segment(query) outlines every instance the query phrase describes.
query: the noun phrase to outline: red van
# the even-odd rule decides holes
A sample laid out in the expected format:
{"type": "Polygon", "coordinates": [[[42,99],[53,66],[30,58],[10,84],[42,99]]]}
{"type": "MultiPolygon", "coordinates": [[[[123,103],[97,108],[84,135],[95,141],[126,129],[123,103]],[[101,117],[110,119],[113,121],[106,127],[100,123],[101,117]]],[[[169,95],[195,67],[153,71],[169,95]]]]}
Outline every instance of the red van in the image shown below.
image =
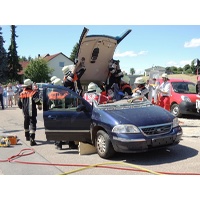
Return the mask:
{"type": "MultiPolygon", "coordinates": [[[[170,112],[177,117],[181,117],[183,115],[188,114],[195,115],[199,115],[200,117],[200,114],[197,109],[197,100],[200,100],[200,96],[197,94],[196,89],[196,84],[188,80],[171,78],[169,81],[171,84],[171,88],[170,107],[170,112]]],[[[162,79],[158,79],[158,81],[160,85],[163,81],[162,79]]]]}

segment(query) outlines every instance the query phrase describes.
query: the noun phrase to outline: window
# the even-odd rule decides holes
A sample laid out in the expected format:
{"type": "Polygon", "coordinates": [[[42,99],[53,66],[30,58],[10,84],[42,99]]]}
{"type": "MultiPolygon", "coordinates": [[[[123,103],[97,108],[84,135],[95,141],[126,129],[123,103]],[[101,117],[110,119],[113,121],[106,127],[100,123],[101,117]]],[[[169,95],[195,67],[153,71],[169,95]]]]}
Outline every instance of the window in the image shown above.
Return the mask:
{"type": "Polygon", "coordinates": [[[81,104],[81,99],[76,98],[73,94],[65,90],[59,89],[58,88],[54,89],[48,88],[47,93],[49,101],[48,104],[49,109],[54,110],[66,109],[69,110],[76,110],[77,106],[81,104]]]}
{"type": "Polygon", "coordinates": [[[64,67],[64,62],[59,62],[59,67],[64,67]]]}

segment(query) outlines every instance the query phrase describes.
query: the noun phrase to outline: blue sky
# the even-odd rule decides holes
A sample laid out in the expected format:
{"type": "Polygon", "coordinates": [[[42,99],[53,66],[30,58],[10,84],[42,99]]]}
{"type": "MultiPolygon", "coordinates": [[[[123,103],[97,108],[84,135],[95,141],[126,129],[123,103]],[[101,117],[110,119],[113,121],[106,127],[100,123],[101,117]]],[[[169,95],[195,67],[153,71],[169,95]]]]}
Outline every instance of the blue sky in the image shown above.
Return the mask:
{"type": "Polygon", "coordinates": [[[3,37],[6,42],[4,46],[6,50],[10,43],[11,34],[10,29],[11,24],[17,25],[16,34],[20,37],[16,37],[18,56],[35,57],[39,54],[43,55],[48,53],[53,54],[61,52],[69,57],[74,46],[78,41],[84,27],[89,29],[88,34],[104,34],[113,36],[117,36],[129,29],[133,30],[117,47],[114,55],[114,59],[119,59],[122,70],[128,73],[133,66],[137,74],[143,73],[144,70],[153,66],[160,66],[164,67],[173,66],[182,67],[186,64],[190,64],[193,59],[200,58],[200,39],[199,0],[182,0],[181,2],[172,0],[163,1],[157,0],[141,0],[139,1],[125,0],[116,4],[116,0],[103,0],[99,1],[85,0],[70,1],[58,0],[57,3],[45,0],[41,1],[39,0],[29,1],[29,4],[23,7],[24,3],[23,0],[13,1],[15,0],[8,0],[1,3],[2,8],[0,14],[0,25],[2,28],[3,37]],[[5,9],[9,7],[9,12],[5,9]]]}
{"type": "MultiPolygon", "coordinates": [[[[89,30],[88,35],[93,34],[104,34],[114,36],[120,35],[128,29],[132,30],[117,47],[114,55],[114,59],[119,59],[120,61],[122,70],[129,73],[132,66],[136,71],[136,73],[143,73],[144,69],[154,66],[164,66],[162,67],[173,66],[182,67],[186,64],[190,64],[193,59],[200,58],[200,25],[85,25],[86,26],[89,30]]],[[[61,52],[69,57],[74,46],[78,42],[83,29],[84,25],[22,25],[17,25],[16,34],[19,36],[16,38],[18,55],[27,57],[30,56],[34,58],[39,54],[54,54],[61,52]]],[[[3,37],[5,41],[4,48],[7,50],[10,43],[11,34],[9,25],[3,25],[2,28],[3,37]]]]}

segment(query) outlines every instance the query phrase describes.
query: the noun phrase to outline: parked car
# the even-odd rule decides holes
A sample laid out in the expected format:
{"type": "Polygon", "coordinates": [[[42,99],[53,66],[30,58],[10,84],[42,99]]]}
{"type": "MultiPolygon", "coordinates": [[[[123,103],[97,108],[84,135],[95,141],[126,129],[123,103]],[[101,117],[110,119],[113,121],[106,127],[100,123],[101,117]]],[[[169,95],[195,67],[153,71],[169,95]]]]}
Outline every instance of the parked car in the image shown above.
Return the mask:
{"type": "Polygon", "coordinates": [[[40,97],[43,98],[43,86],[47,85],[49,83],[36,83],[36,85],[37,85],[40,97]]]}
{"type": "MultiPolygon", "coordinates": [[[[200,100],[200,96],[197,94],[196,89],[196,84],[188,80],[171,78],[169,81],[171,83],[171,87],[170,106],[170,111],[173,115],[177,117],[181,117],[186,114],[195,115],[199,115],[199,113],[197,110],[196,103],[197,101],[195,100],[200,100]]],[[[162,79],[157,80],[160,84],[162,83],[162,79]]]]}
{"type": "MultiPolygon", "coordinates": [[[[76,93],[65,87],[48,84],[48,85],[43,86],[43,114],[46,138],[49,141],[77,141],[87,143],[96,147],[98,155],[103,158],[110,158],[117,152],[131,153],[138,152],[142,152],[160,148],[165,148],[169,146],[176,145],[180,142],[182,134],[182,129],[177,118],[169,112],[162,108],[154,105],[144,97],[145,98],[141,98],[136,97],[132,99],[124,99],[111,103],[99,105],[94,101],[93,101],[92,105],[76,93]],[[58,92],[64,99],[58,101],[54,101],[52,107],[52,102],[49,97],[50,91],[58,92]]],[[[113,58],[115,48],[130,31],[125,32],[121,37],[115,37],[103,35],[87,35],[88,30],[84,29],[80,39],[80,43],[78,59],[85,57],[86,72],[81,79],[82,83],[87,83],[92,81],[98,84],[99,81],[105,80],[108,74],[108,61],[113,58]],[[98,54],[94,55],[94,49],[99,47],[98,54]],[[90,57],[92,53],[94,57],[90,57]]]]}

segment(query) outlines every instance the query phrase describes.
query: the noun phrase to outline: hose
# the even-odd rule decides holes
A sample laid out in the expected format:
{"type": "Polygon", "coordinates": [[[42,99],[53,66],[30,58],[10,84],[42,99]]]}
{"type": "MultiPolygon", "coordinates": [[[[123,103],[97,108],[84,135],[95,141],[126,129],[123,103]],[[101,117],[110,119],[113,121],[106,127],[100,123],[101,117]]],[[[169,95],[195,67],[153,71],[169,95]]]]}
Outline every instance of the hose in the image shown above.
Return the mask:
{"type": "Polygon", "coordinates": [[[22,149],[18,154],[14,155],[9,158],[5,160],[0,160],[0,162],[5,162],[16,163],[25,164],[38,165],[57,166],[70,166],[81,167],[81,168],[63,173],[58,175],[67,175],[88,169],[96,167],[111,169],[119,170],[134,171],[141,172],[145,172],[150,173],[156,175],[200,175],[200,173],[195,173],[177,172],[162,172],[149,170],[140,166],[123,162],[108,162],[90,165],[82,164],[71,164],[53,163],[34,162],[28,162],[16,160],[21,157],[30,155],[35,153],[35,150],[31,148],[24,148],[26,149],[22,149]],[[119,167],[109,166],[107,165],[114,165],[117,164],[129,166],[132,168],[119,167]]]}

